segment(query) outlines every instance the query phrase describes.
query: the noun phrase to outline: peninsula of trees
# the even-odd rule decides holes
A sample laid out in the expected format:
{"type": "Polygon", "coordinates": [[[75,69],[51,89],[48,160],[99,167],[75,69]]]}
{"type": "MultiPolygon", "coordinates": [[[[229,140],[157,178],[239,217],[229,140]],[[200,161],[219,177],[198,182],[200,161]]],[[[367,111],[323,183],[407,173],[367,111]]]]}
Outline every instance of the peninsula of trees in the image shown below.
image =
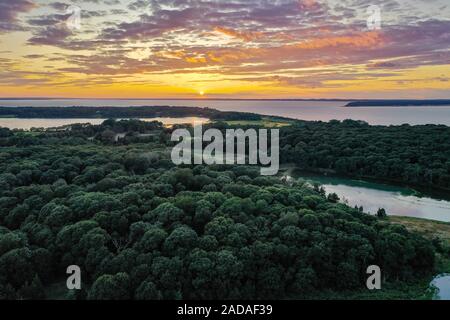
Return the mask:
{"type": "Polygon", "coordinates": [[[450,106],[450,99],[445,99],[423,100],[408,100],[370,100],[354,101],[347,103],[346,107],[389,107],[412,106],[450,106]]]}
{"type": "Polygon", "coordinates": [[[109,119],[113,118],[117,119],[124,118],[145,118],[168,117],[178,118],[183,117],[202,117],[214,120],[260,120],[261,116],[256,114],[236,112],[223,112],[209,108],[187,107],[152,106],[132,107],[77,107],[0,107],[0,118],[14,117],[17,118],[102,118],[109,119]]]}

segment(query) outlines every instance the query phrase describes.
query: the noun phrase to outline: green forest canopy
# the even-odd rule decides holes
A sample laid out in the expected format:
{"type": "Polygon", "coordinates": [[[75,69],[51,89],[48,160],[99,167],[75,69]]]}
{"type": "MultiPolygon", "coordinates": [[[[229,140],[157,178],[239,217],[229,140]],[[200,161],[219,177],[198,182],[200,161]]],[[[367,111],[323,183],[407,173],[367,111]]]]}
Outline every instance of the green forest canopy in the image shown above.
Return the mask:
{"type": "MultiPolygon", "coordinates": [[[[30,134],[0,129],[0,299],[44,298],[48,287],[65,279],[67,266],[77,264],[83,271],[83,291],[69,294],[65,298],[94,299],[285,299],[310,297],[330,290],[338,292],[365,288],[366,268],[373,263],[381,266],[386,281],[392,282],[413,280],[430,274],[434,270],[435,248],[431,242],[399,225],[395,225],[340,203],[333,197],[326,198],[321,190],[308,187],[302,180],[291,184],[283,182],[277,177],[260,177],[258,168],[243,166],[214,166],[174,167],[170,160],[170,130],[159,123],[110,120],[99,126],[73,126],[71,131],[30,134]],[[115,143],[114,132],[129,132],[123,140],[115,143]],[[144,131],[153,135],[139,136],[144,131]]],[[[322,142],[325,146],[309,153],[336,150],[327,144],[333,135],[325,123],[311,123],[312,129],[302,124],[283,132],[283,146],[288,157],[297,152],[308,152],[309,139],[322,142]]],[[[371,131],[364,125],[330,123],[336,129],[334,135],[345,140],[368,137],[353,134],[352,130],[371,131]]],[[[415,131],[405,127],[405,136],[414,135],[415,131]]],[[[422,130],[445,130],[439,127],[426,128],[422,130]]],[[[360,147],[355,141],[348,147],[360,147]]]]}

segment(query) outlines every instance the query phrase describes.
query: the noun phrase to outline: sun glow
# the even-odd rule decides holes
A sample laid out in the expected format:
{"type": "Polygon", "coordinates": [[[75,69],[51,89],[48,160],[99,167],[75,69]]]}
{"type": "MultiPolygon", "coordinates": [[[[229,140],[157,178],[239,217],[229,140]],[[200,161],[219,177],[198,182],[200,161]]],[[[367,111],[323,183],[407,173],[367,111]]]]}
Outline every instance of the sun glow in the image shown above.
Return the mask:
{"type": "Polygon", "coordinates": [[[415,7],[407,1],[399,1],[392,13],[383,15],[383,28],[377,31],[365,29],[366,12],[361,12],[360,1],[350,0],[347,9],[355,13],[352,20],[328,3],[340,3],[336,0],[289,0],[266,2],[256,9],[252,1],[236,0],[217,11],[215,1],[206,1],[200,15],[194,2],[183,0],[176,1],[180,6],[172,5],[173,1],[160,0],[161,6],[156,6],[145,14],[152,18],[141,19],[141,9],[116,0],[112,8],[100,1],[84,1],[81,11],[101,14],[85,14],[81,22],[86,30],[92,29],[99,32],[77,32],[67,29],[65,9],[49,0],[32,0],[6,1],[0,0],[3,15],[0,25],[0,97],[141,98],[255,98],[259,99],[310,98],[408,98],[418,97],[447,98],[450,92],[448,46],[442,39],[447,39],[450,25],[448,0],[437,0],[415,7]],[[271,11],[273,18],[260,20],[261,9],[271,11]],[[317,12],[326,12],[329,21],[324,21],[317,12]],[[299,19],[305,19],[305,28],[297,28],[299,19]],[[191,18],[184,14],[187,7],[195,13],[191,18]],[[186,28],[180,19],[192,20],[186,28]],[[286,11],[285,6],[302,3],[286,11]],[[155,23],[163,15],[164,24],[155,23]],[[416,11],[422,14],[412,21],[416,11]],[[415,48],[413,54],[404,48],[415,48]]]}

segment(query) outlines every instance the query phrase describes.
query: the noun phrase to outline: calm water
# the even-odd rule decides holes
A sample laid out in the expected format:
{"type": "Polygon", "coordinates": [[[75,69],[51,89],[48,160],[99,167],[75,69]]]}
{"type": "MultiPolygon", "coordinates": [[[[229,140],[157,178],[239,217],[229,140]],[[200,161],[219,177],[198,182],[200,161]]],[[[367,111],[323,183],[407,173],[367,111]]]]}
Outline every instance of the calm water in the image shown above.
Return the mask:
{"type": "MultiPolygon", "coordinates": [[[[107,119],[91,119],[87,118],[63,119],[38,119],[0,118],[0,127],[6,127],[12,129],[21,129],[28,130],[32,128],[50,128],[68,125],[78,123],[90,123],[95,125],[100,124],[107,119]]],[[[185,117],[181,118],[143,118],[139,120],[146,121],[159,121],[168,126],[176,124],[191,123],[204,123],[210,120],[205,118],[195,117],[185,117]]]]}
{"type": "Polygon", "coordinates": [[[434,300],[450,300],[450,274],[444,274],[436,277],[431,283],[431,285],[437,288],[438,290],[435,295],[434,300]]]}
{"type": "Polygon", "coordinates": [[[310,181],[315,181],[323,185],[327,193],[334,193],[338,194],[342,201],[346,202],[351,206],[363,206],[365,212],[375,214],[379,208],[385,208],[388,215],[407,216],[441,221],[450,222],[450,201],[429,197],[419,197],[415,196],[412,190],[404,188],[382,184],[362,181],[342,178],[328,177],[302,174],[296,172],[293,176],[297,178],[300,177],[310,181]]]}
{"type": "Polygon", "coordinates": [[[362,120],[374,125],[397,125],[408,123],[412,125],[419,124],[441,124],[450,125],[450,107],[369,107],[347,108],[342,107],[348,102],[338,101],[266,101],[248,100],[244,101],[202,100],[0,100],[0,106],[115,106],[119,107],[132,106],[148,106],[157,105],[211,107],[223,111],[236,111],[257,113],[267,115],[273,115],[306,120],[327,121],[334,119],[341,120],[349,119],[362,120]]]}

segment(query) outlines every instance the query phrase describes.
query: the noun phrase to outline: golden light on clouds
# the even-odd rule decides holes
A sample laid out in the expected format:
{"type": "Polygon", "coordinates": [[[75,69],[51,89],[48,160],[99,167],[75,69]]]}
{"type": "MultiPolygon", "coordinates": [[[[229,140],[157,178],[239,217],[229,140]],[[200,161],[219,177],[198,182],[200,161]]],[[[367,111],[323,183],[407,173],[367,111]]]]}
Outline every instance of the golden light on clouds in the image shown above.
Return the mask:
{"type": "Polygon", "coordinates": [[[127,5],[100,0],[96,3],[77,2],[82,14],[80,31],[67,28],[64,0],[58,3],[45,0],[18,0],[13,7],[9,1],[0,0],[5,12],[0,28],[0,97],[32,97],[165,98],[343,98],[362,97],[373,98],[392,97],[407,98],[419,94],[427,97],[444,98],[450,95],[450,13],[443,0],[438,0],[433,3],[419,4],[412,0],[392,1],[388,12],[382,10],[383,26],[380,30],[367,30],[365,11],[357,1],[349,1],[346,7],[339,6],[339,1],[316,1],[288,0],[270,3],[257,0],[236,0],[233,5],[209,0],[196,3],[180,0],[176,4],[162,0],[144,7],[140,1],[130,1],[127,5]],[[405,18],[404,12],[418,19],[405,18]]]}

